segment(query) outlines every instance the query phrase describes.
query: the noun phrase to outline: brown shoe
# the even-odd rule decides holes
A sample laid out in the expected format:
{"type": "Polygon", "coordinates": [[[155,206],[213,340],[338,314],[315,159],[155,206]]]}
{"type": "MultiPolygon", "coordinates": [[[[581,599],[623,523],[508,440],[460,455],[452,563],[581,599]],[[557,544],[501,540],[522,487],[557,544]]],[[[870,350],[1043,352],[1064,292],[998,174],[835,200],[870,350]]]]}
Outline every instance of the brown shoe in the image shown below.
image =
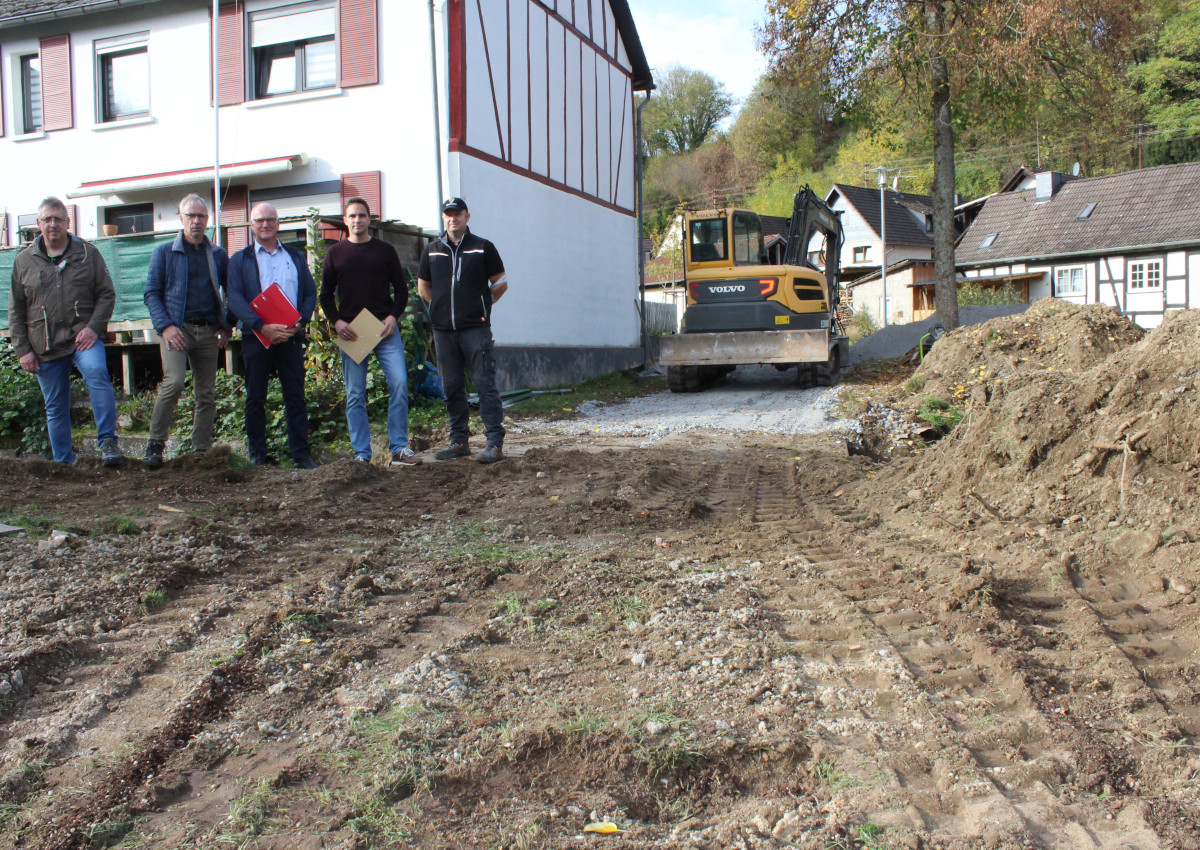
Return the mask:
{"type": "Polygon", "coordinates": [[[498,445],[489,445],[475,456],[476,462],[487,464],[494,463],[503,459],[503,454],[502,447],[498,445]]]}
{"type": "Polygon", "coordinates": [[[396,467],[410,467],[422,464],[422,459],[416,457],[410,447],[406,447],[392,455],[391,466],[396,467]]]}
{"type": "Polygon", "coordinates": [[[434,457],[439,460],[446,460],[469,457],[472,455],[468,444],[464,443],[454,443],[436,452],[434,457]]]}

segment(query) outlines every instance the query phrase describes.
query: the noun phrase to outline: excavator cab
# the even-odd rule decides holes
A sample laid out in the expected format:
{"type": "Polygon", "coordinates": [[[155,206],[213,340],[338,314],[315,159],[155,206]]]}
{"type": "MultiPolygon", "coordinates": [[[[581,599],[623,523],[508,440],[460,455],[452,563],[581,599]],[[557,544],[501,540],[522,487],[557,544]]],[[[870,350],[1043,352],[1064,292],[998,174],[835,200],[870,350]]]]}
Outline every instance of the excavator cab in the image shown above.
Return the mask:
{"type": "Polygon", "coordinates": [[[668,367],[668,383],[675,392],[700,389],[740,364],[771,363],[782,369],[794,365],[818,383],[830,383],[847,352],[845,341],[834,329],[842,230],[837,216],[807,187],[796,195],[783,264],[769,266],[759,217],[752,211],[733,208],[690,212],[684,215],[685,274],[687,298],[680,334],[660,340],[660,363],[668,367]]]}

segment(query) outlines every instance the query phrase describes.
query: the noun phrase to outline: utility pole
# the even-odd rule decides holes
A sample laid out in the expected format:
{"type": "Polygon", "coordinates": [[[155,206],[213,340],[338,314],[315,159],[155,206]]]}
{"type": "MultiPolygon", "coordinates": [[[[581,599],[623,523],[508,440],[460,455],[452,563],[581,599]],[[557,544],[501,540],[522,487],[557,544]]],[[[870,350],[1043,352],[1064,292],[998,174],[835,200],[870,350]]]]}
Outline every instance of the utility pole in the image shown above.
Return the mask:
{"type": "Polygon", "coordinates": [[[880,228],[881,244],[881,277],[883,293],[882,317],[884,327],[888,327],[888,301],[886,259],[886,211],[885,192],[887,180],[887,167],[882,165],[873,170],[878,176],[878,185],[880,192],[880,202],[881,224],[880,228]]]}

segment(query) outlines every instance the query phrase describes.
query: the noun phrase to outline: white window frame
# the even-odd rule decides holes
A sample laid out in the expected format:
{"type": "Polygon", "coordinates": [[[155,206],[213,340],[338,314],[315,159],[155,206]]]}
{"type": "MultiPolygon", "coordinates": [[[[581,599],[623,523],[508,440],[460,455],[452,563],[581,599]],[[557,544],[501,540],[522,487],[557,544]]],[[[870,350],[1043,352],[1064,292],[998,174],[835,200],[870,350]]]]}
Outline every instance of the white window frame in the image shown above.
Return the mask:
{"type": "Polygon", "coordinates": [[[1085,265],[1058,267],[1054,273],[1054,286],[1053,293],[1054,297],[1062,297],[1080,295],[1086,295],[1087,278],[1085,265]],[[1071,289],[1063,289],[1062,282],[1065,275],[1071,285],[1071,289]],[[1078,288],[1075,287],[1076,277],[1078,281],[1078,288]]]}
{"type": "Polygon", "coordinates": [[[1145,260],[1129,261],[1127,265],[1127,277],[1128,287],[1130,291],[1146,292],[1161,291],[1163,287],[1163,262],[1160,258],[1151,260],[1145,260]]]}
{"type": "MultiPolygon", "coordinates": [[[[268,101],[274,99],[300,96],[316,92],[335,92],[338,88],[337,9],[336,3],[318,0],[318,2],[300,3],[249,12],[247,17],[249,101],[268,101]],[[261,50],[282,50],[284,46],[291,46],[295,77],[293,88],[268,93],[260,81],[261,50]],[[306,78],[305,56],[310,44],[332,44],[332,78],[328,83],[310,84],[306,78]]],[[[276,59],[287,59],[285,54],[276,59]]]]}
{"type": "Polygon", "coordinates": [[[151,113],[151,94],[148,43],[149,31],[133,33],[93,41],[94,53],[96,108],[96,124],[104,124],[148,118],[151,113]],[[107,79],[114,59],[141,54],[146,56],[145,109],[117,113],[113,108],[115,104],[109,104],[107,79]]]}
{"type": "Polygon", "coordinates": [[[39,234],[37,223],[37,213],[32,214],[21,214],[16,217],[16,238],[18,247],[32,243],[39,234]]]}
{"type": "Polygon", "coordinates": [[[868,246],[857,246],[853,248],[853,263],[864,263],[869,261],[870,250],[871,246],[867,245],[868,246]]]}

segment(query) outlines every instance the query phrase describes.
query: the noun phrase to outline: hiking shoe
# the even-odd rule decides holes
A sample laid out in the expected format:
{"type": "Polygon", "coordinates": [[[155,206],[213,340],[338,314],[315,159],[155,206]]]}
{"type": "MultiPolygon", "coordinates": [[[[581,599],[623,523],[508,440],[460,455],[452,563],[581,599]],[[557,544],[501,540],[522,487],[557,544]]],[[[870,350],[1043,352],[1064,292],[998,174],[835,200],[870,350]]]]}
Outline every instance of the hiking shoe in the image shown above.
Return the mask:
{"type": "Polygon", "coordinates": [[[110,437],[101,441],[102,462],[104,467],[109,468],[114,468],[122,466],[124,462],[124,457],[119,447],[116,437],[110,437]]]}
{"type": "Polygon", "coordinates": [[[365,456],[357,455],[353,457],[353,462],[360,463],[371,464],[371,458],[365,456]]]}
{"type": "Polygon", "coordinates": [[[396,467],[410,467],[422,464],[422,459],[416,457],[412,449],[406,446],[399,451],[392,455],[391,466],[396,467]]]}
{"type": "Polygon", "coordinates": [[[454,443],[436,452],[434,456],[439,460],[447,460],[459,458],[471,457],[471,452],[467,443],[454,443]]]}
{"type": "Polygon", "coordinates": [[[305,456],[294,461],[295,468],[307,470],[315,469],[319,467],[319,464],[310,456],[305,456]]]}
{"type": "Polygon", "coordinates": [[[503,454],[502,447],[497,445],[488,445],[485,449],[475,456],[476,462],[487,464],[493,463],[503,459],[503,454]]]}
{"type": "Polygon", "coordinates": [[[149,440],[147,444],[144,460],[147,467],[151,469],[159,469],[163,464],[163,457],[165,446],[164,441],[149,440]]]}

